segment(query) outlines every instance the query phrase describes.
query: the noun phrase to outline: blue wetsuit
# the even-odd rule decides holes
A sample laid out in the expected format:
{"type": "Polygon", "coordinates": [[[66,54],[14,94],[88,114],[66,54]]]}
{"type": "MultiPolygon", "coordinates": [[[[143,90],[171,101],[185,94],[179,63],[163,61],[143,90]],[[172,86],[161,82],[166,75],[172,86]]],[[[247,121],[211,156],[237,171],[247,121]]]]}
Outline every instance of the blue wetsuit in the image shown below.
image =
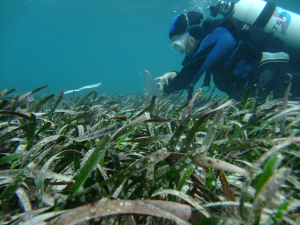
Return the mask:
{"type": "Polygon", "coordinates": [[[230,57],[230,56],[234,51],[237,45],[237,41],[230,32],[226,29],[222,27],[218,27],[206,36],[202,41],[197,51],[194,56],[187,60],[183,65],[184,66],[180,72],[175,78],[169,81],[169,85],[164,87],[164,92],[168,94],[179,90],[186,89],[191,83],[195,85],[203,73],[215,63],[219,61],[230,57]]]}

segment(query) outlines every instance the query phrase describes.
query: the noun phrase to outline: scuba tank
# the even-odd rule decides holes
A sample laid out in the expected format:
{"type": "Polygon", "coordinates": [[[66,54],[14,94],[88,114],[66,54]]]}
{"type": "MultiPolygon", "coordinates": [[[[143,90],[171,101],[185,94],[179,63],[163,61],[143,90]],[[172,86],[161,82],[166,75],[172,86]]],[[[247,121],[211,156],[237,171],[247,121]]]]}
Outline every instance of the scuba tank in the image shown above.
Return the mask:
{"type": "Polygon", "coordinates": [[[300,50],[300,15],[284,9],[277,6],[273,3],[268,1],[268,2],[261,0],[241,0],[236,3],[227,2],[223,1],[218,1],[217,4],[209,7],[212,16],[216,17],[218,13],[224,15],[224,17],[230,16],[248,24],[258,27],[262,29],[267,33],[274,35],[284,41],[287,45],[291,45],[299,50],[300,50]]]}

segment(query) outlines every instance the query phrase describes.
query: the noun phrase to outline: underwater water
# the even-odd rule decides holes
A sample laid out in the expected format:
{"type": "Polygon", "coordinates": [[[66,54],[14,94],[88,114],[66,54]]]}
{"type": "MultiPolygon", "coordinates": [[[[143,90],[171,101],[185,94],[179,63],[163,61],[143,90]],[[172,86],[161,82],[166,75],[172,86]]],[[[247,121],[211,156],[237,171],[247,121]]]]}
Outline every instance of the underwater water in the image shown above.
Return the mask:
{"type": "MultiPolygon", "coordinates": [[[[9,89],[16,87],[19,94],[47,84],[52,93],[59,93],[64,87],[66,91],[101,82],[101,86],[96,89],[98,93],[118,93],[123,94],[128,93],[143,92],[143,79],[144,69],[148,70],[154,77],[158,77],[169,71],[180,70],[183,56],[175,53],[169,49],[168,31],[173,17],[185,10],[194,9],[200,6],[208,17],[207,6],[217,1],[185,0],[117,0],[112,1],[102,0],[0,0],[0,90],[9,89]]],[[[274,0],[277,5],[299,13],[300,5],[298,1],[288,0],[284,1],[274,0]]]]}
{"type": "MultiPolygon", "coordinates": [[[[169,49],[168,31],[173,17],[190,9],[202,11],[208,17],[207,6],[218,0],[7,0],[0,0],[0,224],[53,224],[57,225],[78,224],[183,224],[187,225],[208,224],[255,224],[259,225],[280,224],[300,224],[300,100],[292,95],[291,80],[280,82],[288,85],[280,99],[271,94],[262,102],[259,96],[253,98],[248,90],[240,102],[229,99],[216,89],[215,93],[223,96],[212,96],[197,90],[187,103],[185,94],[172,93],[168,96],[150,96],[150,92],[143,93],[144,68],[156,78],[169,71],[180,70],[183,57],[169,49]],[[93,87],[72,95],[72,89],[82,89],[87,86],[93,87]]],[[[300,13],[299,0],[273,1],[280,6],[300,13]]],[[[261,76],[266,83],[273,77],[268,67],[261,76]]],[[[150,87],[157,85],[147,72],[150,87]]],[[[286,54],[280,54],[281,59],[287,59],[286,54]]],[[[195,89],[203,83],[201,79],[195,89]]]]}

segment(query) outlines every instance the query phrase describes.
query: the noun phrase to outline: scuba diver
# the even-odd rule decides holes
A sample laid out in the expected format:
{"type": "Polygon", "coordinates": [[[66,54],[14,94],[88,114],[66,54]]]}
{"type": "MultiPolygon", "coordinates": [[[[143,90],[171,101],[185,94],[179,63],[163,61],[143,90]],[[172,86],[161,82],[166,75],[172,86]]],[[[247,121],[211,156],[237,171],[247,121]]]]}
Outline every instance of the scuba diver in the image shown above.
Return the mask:
{"type": "MultiPolygon", "coordinates": [[[[217,5],[210,8],[214,17],[218,13],[224,14],[224,19],[205,19],[200,27],[203,18],[203,14],[199,12],[191,11],[186,14],[180,14],[173,19],[169,32],[169,37],[172,43],[169,48],[179,53],[186,55],[182,63],[183,67],[180,72],[169,72],[156,79],[162,82],[158,84],[160,90],[167,94],[182,90],[188,90],[188,99],[191,99],[195,85],[204,73],[206,82],[210,83],[210,77],[212,76],[216,87],[236,100],[240,100],[250,87],[252,96],[257,89],[259,101],[264,101],[272,90],[274,98],[279,98],[283,97],[288,84],[292,83],[291,92],[292,97],[300,97],[300,79],[299,72],[292,75],[290,71],[297,72],[299,66],[297,63],[296,53],[288,49],[285,43],[271,32],[267,33],[263,29],[275,9],[273,5],[268,2],[253,25],[243,22],[232,16],[235,14],[234,4],[221,5],[225,3],[221,0],[217,5]]],[[[261,0],[252,0],[257,2],[261,0]]]]}

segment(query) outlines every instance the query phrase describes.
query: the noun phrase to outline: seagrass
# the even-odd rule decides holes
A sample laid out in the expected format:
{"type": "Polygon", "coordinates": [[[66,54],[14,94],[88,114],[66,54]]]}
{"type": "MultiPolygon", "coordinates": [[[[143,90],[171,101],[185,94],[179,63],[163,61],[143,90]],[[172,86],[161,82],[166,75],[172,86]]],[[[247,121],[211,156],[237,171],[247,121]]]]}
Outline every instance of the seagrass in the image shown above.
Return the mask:
{"type": "Polygon", "coordinates": [[[212,96],[206,97],[198,90],[190,102],[186,102],[186,95],[178,93],[167,96],[150,96],[150,92],[143,95],[139,93],[126,95],[102,94],[99,98],[95,90],[81,97],[74,92],[70,99],[63,91],[56,97],[52,94],[42,97],[37,96],[48,87],[44,86],[22,95],[14,89],[0,91],[0,220],[2,224],[32,224],[37,223],[62,224],[213,224],[299,224],[300,192],[300,152],[300,124],[299,99],[290,99],[288,89],[282,99],[272,99],[272,94],[262,103],[256,97],[251,98],[248,91],[240,103],[223,97],[212,96]]]}

